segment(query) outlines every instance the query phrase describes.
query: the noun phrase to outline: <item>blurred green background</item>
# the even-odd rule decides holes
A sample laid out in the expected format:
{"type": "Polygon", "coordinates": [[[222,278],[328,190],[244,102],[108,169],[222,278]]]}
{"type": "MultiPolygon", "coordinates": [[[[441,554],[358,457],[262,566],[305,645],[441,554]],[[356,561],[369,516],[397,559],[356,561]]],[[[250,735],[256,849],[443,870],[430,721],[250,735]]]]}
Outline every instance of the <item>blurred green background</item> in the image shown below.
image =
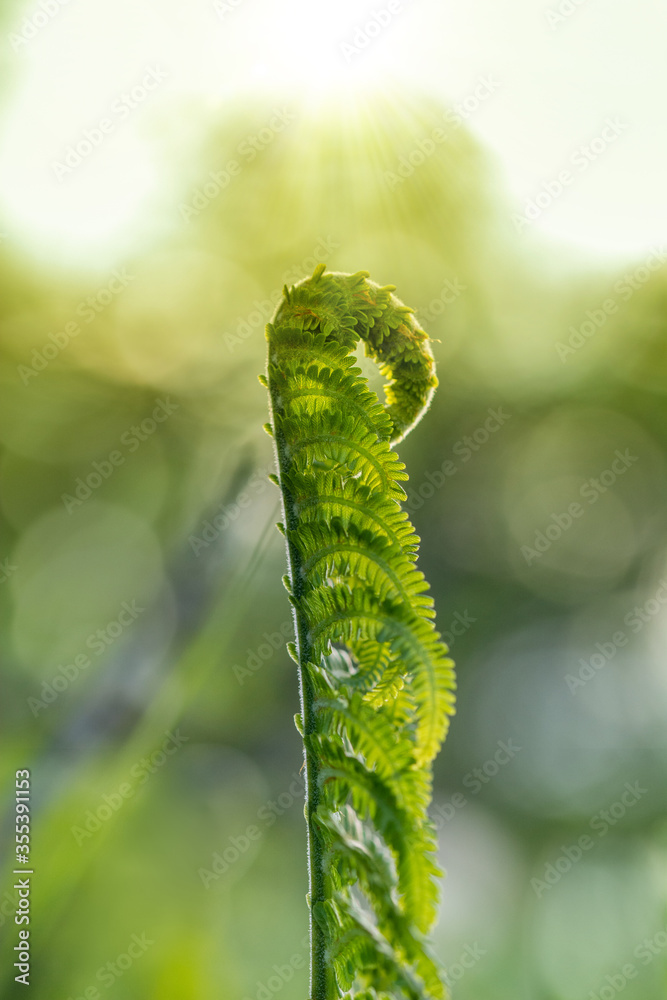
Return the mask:
{"type": "MultiPolygon", "coordinates": [[[[516,220],[526,209],[509,193],[499,158],[434,89],[352,79],[315,101],[309,88],[273,90],[271,75],[258,93],[201,99],[165,91],[151,113],[138,107],[131,126],[152,151],[146,198],[122,240],[112,237],[119,169],[129,191],[137,191],[135,147],[123,151],[117,86],[75,130],[43,143],[39,191],[25,153],[26,190],[4,186],[0,278],[0,592],[3,644],[2,745],[4,880],[0,909],[0,996],[23,995],[14,980],[13,783],[19,767],[32,772],[31,996],[39,1000],[63,998],[302,1000],[306,993],[306,875],[295,671],[283,647],[290,625],[276,489],[266,479],[272,467],[265,392],[256,380],[264,365],[263,329],[284,284],[308,275],[318,262],[394,284],[434,339],[440,385],[430,414],[399,448],[410,474],[408,509],[422,539],[420,565],[433,589],[439,624],[459,668],[458,712],[437,766],[433,809],[446,876],[434,945],[459,1000],[661,999],[666,995],[667,795],[667,519],[666,515],[667,259],[659,244],[612,259],[551,242],[516,220]],[[59,182],[52,165],[85,139],[77,162],[59,182]],[[35,220],[50,198],[57,212],[35,220]]],[[[113,58],[117,24],[100,20],[98,36],[67,7],[48,19],[29,43],[36,58],[56,28],[93,64],[101,37],[113,58]]],[[[5,11],[5,123],[12,119],[28,64],[9,36],[40,8],[17,6],[5,11]]],[[[152,58],[140,12],[120,27],[138,39],[134,68],[124,76],[135,104],[152,58]]],[[[225,4],[205,16],[228,29],[225,4]]],[[[349,14],[348,39],[363,18],[349,14]]]]}

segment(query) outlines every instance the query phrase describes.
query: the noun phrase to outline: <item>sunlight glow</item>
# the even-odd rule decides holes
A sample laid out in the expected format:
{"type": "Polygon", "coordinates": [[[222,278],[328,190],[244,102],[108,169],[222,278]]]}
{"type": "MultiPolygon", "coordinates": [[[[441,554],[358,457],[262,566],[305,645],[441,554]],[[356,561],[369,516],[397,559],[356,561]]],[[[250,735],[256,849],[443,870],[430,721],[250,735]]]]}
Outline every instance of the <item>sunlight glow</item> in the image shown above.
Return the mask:
{"type": "Polygon", "coordinates": [[[593,143],[611,116],[628,124],[618,140],[576,177],[568,189],[531,222],[528,239],[539,235],[604,253],[637,254],[661,238],[667,226],[667,204],[663,198],[664,138],[659,123],[667,72],[661,49],[660,14],[645,0],[630,12],[609,11],[609,36],[623,41],[625,58],[646,68],[645,79],[617,72],[615,45],[597,45],[598,21],[585,6],[562,25],[550,25],[541,11],[528,18],[520,0],[501,6],[493,0],[475,0],[467,5],[443,5],[435,0],[382,0],[367,6],[352,0],[331,3],[308,0],[204,0],[187,7],[178,0],[89,0],[60,6],[47,23],[35,24],[35,7],[27,2],[5,23],[8,71],[13,78],[0,121],[0,228],[9,240],[45,257],[95,264],[135,249],[166,230],[157,208],[173,181],[169,151],[176,149],[186,158],[208,132],[213,119],[234,110],[246,95],[281,103],[291,98],[314,111],[333,99],[349,109],[370,90],[383,90],[389,79],[403,81],[404,89],[455,104],[469,101],[482,79],[498,80],[497,92],[464,122],[495,157],[496,168],[518,212],[556,178],[582,144],[593,143]],[[112,126],[67,176],[55,177],[53,164],[97,130],[105,117],[112,126]],[[115,109],[124,94],[134,92],[151,70],[161,78],[125,116],[115,109]]]}
{"type": "Polygon", "coordinates": [[[185,13],[177,0],[145,4],[139,12],[130,0],[91,0],[90,4],[61,7],[48,24],[31,27],[30,6],[18,11],[7,35],[14,53],[14,87],[0,130],[0,207],[2,226],[14,243],[28,243],[33,253],[45,258],[97,264],[135,246],[157,228],[152,206],[169,180],[169,164],[159,165],[160,147],[178,132],[178,144],[200,141],[210,123],[210,111],[221,102],[226,106],[243,96],[276,90],[276,103],[295,92],[304,106],[343,92],[352,100],[368,86],[379,85],[395,59],[396,23],[405,13],[399,0],[388,0],[386,8],[363,14],[354,0],[318,5],[299,0],[288,13],[268,0],[215,0],[185,13]],[[136,22],[137,32],[123,32],[123,24],[136,22]],[[190,106],[198,109],[193,117],[186,112],[190,106]]]}

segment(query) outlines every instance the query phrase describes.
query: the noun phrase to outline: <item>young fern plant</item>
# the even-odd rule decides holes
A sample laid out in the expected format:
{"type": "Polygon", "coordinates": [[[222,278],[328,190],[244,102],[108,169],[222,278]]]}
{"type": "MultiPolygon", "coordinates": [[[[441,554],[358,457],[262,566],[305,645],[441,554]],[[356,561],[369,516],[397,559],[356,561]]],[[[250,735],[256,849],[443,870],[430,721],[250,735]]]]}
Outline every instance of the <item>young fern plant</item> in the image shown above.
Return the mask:
{"type": "Polygon", "coordinates": [[[353,275],[329,273],[320,264],[311,277],[287,289],[267,329],[268,363],[262,382],[269,390],[271,422],[265,426],[274,439],[278,475],[271,477],[281,489],[288,565],[284,580],[294,611],[296,641],[288,646],[299,672],[301,711],[295,722],[304,739],[311,951],[310,1000],[435,1000],[446,996],[441,974],[428,949],[427,936],[436,915],[437,896],[434,830],[427,816],[432,784],[432,762],[444,738],[454,706],[454,666],[433,624],[433,606],[425,579],[415,566],[419,540],[402,507],[405,468],[391,448],[416,424],[428,406],[437,382],[428,338],[409,309],[393,295],[394,286],[378,287],[364,271],[353,275]],[[369,388],[352,353],[360,337],[388,380],[385,407],[369,388]]]}

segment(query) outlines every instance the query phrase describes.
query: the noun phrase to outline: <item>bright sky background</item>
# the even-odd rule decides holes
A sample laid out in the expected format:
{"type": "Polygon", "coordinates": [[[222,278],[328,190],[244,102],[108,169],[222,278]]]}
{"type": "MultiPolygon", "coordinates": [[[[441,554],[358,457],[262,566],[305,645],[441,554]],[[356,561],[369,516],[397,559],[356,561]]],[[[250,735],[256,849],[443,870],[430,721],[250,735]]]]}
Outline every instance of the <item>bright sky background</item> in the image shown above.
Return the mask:
{"type": "Polygon", "coordinates": [[[25,44],[12,37],[41,9],[38,2],[27,3],[5,27],[5,64],[13,80],[0,119],[0,228],[45,254],[84,264],[126,252],[150,236],[155,222],[150,208],[164,172],[150,140],[151,128],[194,139],[201,120],[194,110],[200,104],[210,110],[247,90],[264,91],[278,101],[281,90],[303,84],[314,104],[333,90],[379,85],[390,74],[408,79],[411,85],[456,103],[470,97],[481,78],[492,77],[500,86],[469,119],[469,126],[492,152],[519,211],[565,168],[575,178],[564,193],[536,219],[534,231],[606,256],[639,256],[667,235],[665,95],[667,91],[667,7],[662,0],[474,0],[392,0],[391,22],[363,49],[345,56],[341,43],[351,44],[376,11],[389,9],[389,0],[366,4],[351,0],[322,3],[312,0],[194,0],[68,0],[25,44]],[[115,129],[82,165],[60,181],[55,177],[52,164],[91,127],[110,114],[115,129]],[[139,84],[149,67],[158,67],[168,77],[122,121],[112,108],[121,94],[139,84]],[[586,170],[572,165],[571,156],[600,136],[609,118],[625,127],[586,170]],[[550,24],[548,14],[561,8],[573,12],[550,24]],[[191,99],[192,114],[184,113],[184,99],[191,99]]]}

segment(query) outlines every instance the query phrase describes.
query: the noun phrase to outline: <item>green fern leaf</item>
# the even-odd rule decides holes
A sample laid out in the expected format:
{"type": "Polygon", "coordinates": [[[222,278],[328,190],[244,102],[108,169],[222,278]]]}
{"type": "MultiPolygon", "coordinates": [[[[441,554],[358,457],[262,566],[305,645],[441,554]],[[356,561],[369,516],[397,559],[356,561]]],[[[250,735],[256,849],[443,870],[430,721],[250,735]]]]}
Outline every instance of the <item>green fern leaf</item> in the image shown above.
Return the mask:
{"type": "Polygon", "coordinates": [[[366,273],[328,275],[321,264],[311,277],[286,290],[267,331],[268,365],[262,381],[268,388],[279,485],[282,494],[289,574],[285,582],[295,613],[296,639],[290,650],[299,667],[302,705],[296,723],[304,739],[311,918],[311,1000],[443,1000],[446,991],[425,939],[436,916],[438,875],[434,833],[426,815],[431,796],[431,764],[446,734],[454,703],[454,667],[433,623],[434,611],[427,584],[415,564],[420,541],[401,506],[407,474],[393,448],[426,411],[437,382],[427,335],[390,286],[378,287],[366,273]],[[384,406],[370,389],[352,354],[360,338],[386,378],[384,406]]]}

